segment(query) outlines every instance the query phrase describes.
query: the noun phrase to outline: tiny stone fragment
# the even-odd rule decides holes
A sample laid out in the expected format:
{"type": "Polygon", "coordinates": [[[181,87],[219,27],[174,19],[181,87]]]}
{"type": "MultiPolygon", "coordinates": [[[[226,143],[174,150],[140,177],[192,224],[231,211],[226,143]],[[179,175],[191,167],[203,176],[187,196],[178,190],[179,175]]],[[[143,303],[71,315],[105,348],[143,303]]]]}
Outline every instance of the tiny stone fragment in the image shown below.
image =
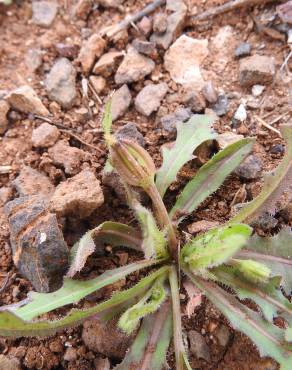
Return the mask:
{"type": "Polygon", "coordinates": [[[236,174],[240,177],[245,180],[252,180],[260,177],[262,173],[262,162],[259,157],[258,157],[254,155],[250,155],[245,159],[235,171],[236,174]]]}
{"type": "Polygon", "coordinates": [[[183,98],[183,102],[195,113],[199,113],[203,112],[206,107],[206,103],[205,99],[203,95],[197,91],[191,90],[188,91],[187,90],[183,98]]]}
{"type": "Polygon", "coordinates": [[[90,170],[84,170],[77,175],[65,181],[58,185],[50,201],[50,210],[60,216],[66,216],[70,215],[80,219],[87,217],[96,209],[104,203],[104,199],[100,183],[95,176],[90,170]]]}
{"type": "Polygon", "coordinates": [[[76,89],[76,71],[69,60],[65,58],[60,58],[53,66],[51,70],[47,76],[45,84],[48,95],[51,100],[55,101],[60,104],[64,108],[70,108],[74,103],[77,94],[76,89]]]}
{"type": "Polygon", "coordinates": [[[112,120],[114,121],[125,114],[131,103],[132,99],[132,97],[129,89],[127,85],[125,84],[117,90],[115,92],[113,95],[111,104],[112,116],[112,120]]]}
{"type": "Polygon", "coordinates": [[[227,346],[229,341],[231,337],[231,334],[229,328],[225,325],[219,325],[221,326],[217,327],[214,334],[217,339],[219,343],[222,347],[226,347],[227,346]]]}
{"type": "Polygon", "coordinates": [[[228,112],[229,108],[229,102],[227,97],[225,94],[221,93],[218,97],[218,99],[216,103],[211,106],[212,110],[216,113],[216,115],[220,117],[225,115],[228,112]]]}
{"type": "Polygon", "coordinates": [[[106,80],[101,76],[92,76],[94,75],[90,76],[89,80],[93,88],[96,92],[98,94],[99,94],[105,89],[106,85],[106,80]]]}
{"type": "Polygon", "coordinates": [[[4,100],[0,100],[0,134],[2,134],[7,130],[8,124],[7,114],[10,108],[9,104],[5,101],[4,100]]]}
{"type": "Polygon", "coordinates": [[[84,42],[81,49],[79,54],[78,59],[81,64],[84,73],[89,73],[92,68],[94,64],[95,60],[101,56],[104,50],[106,45],[106,41],[101,37],[96,34],[93,34],[88,40],[84,42]]]}
{"type": "Polygon", "coordinates": [[[64,168],[66,174],[73,175],[77,174],[80,170],[80,165],[81,167],[82,162],[89,160],[89,154],[82,150],[75,147],[71,147],[69,144],[62,140],[59,140],[53,147],[49,148],[48,152],[53,161],[54,165],[61,166],[64,168]]]}
{"type": "Polygon", "coordinates": [[[15,188],[20,196],[36,195],[40,195],[40,194],[48,196],[50,194],[54,191],[54,185],[50,181],[48,177],[40,172],[28,166],[24,166],[21,170],[18,176],[12,183],[15,188]]]}
{"type": "Polygon", "coordinates": [[[132,43],[133,47],[140,53],[148,56],[153,57],[157,54],[156,46],[154,42],[145,41],[137,39],[134,39],[132,43]]]}
{"type": "Polygon", "coordinates": [[[188,120],[191,116],[191,111],[188,109],[182,108],[180,107],[175,110],[175,112],[167,115],[163,116],[160,120],[161,125],[164,130],[169,133],[172,134],[176,133],[176,124],[180,122],[184,122],[188,120]]]}
{"type": "Polygon", "coordinates": [[[152,30],[152,22],[150,18],[146,16],[144,16],[141,20],[141,21],[137,23],[137,26],[144,36],[147,37],[149,36],[152,30]]]}
{"type": "Polygon", "coordinates": [[[155,67],[155,63],[149,58],[138,53],[134,47],[129,47],[128,51],[122,62],[119,67],[115,75],[115,83],[120,84],[136,82],[142,79],[153,71],[155,67]]]}
{"type": "Polygon", "coordinates": [[[243,135],[239,135],[232,132],[225,132],[223,133],[218,135],[215,139],[215,140],[217,143],[218,149],[222,149],[221,150],[230,145],[244,138],[244,136],[243,135]]]}
{"type": "Polygon", "coordinates": [[[209,103],[214,104],[218,100],[218,96],[217,92],[214,87],[212,83],[212,81],[209,81],[203,86],[202,91],[202,92],[205,98],[209,103]]]}
{"type": "Polygon", "coordinates": [[[42,53],[40,49],[38,49],[32,48],[27,51],[25,58],[25,62],[28,68],[33,72],[34,72],[41,66],[42,62],[42,53]]]}
{"type": "Polygon", "coordinates": [[[249,56],[251,52],[251,45],[249,43],[245,42],[243,42],[236,48],[235,53],[235,57],[239,58],[247,56],[249,56]]]}
{"type": "Polygon", "coordinates": [[[148,116],[159,108],[160,104],[162,100],[165,96],[168,90],[168,87],[166,83],[161,83],[159,84],[150,84],[144,87],[139,93],[136,97],[135,102],[135,107],[137,111],[146,116],[148,116]]]}
{"type": "Polygon", "coordinates": [[[57,127],[46,122],[40,125],[40,126],[33,130],[32,135],[32,143],[34,147],[40,147],[42,148],[49,147],[55,144],[57,140],[58,140],[60,136],[60,132],[57,127]]]}
{"type": "Polygon", "coordinates": [[[189,225],[188,226],[188,232],[192,234],[195,234],[200,232],[204,232],[211,229],[216,227],[219,226],[220,223],[216,221],[200,220],[202,221],[197,221],[189,225]]]}
{"type": "Polygon", "coordinates": [[[16,89],[11,92],[6,96],[6,100],[10,105],[13,108],[21,112],[29,114],[30,113],[44,116],[48,116],[49,112],[43,104],[33,89],[30,86],[26,85],[16,89]]]}
{"type": "Polygon", "coordinates": [[[252,56],[245,58],[240,61],[239,73],[239,77],[241,86],[246,87],[250,87],[256,84],[266,85],[272,83],[275,73],[275,63],[273,58],[268,56],[258,55],[256,54],[252,56]]]}
{"type": "Polygon", "coordinates": [[[108,358],[96,358],[94,361],[95,370],[110,370],[111,364],[110,366],[110,362],[108,358]]]}
{"type": "Polygon", "coordinates": [[[260,96],[263,92],[265,88],[265,86],[256,84],[257,85],[252,86],[252,94],[255,98],[256,97],[260,96]]]}
{"type": "Polygon", "coordinates": [[[32,4],[32,10],[33,14],[32,18],[32,22],[40,26],[46,27],[50,27],[54,20],[56,16],[58,8],[58,6],[57,2],[53,1],[33,1],[32,4]]]}
{"type": "Polygon", "coordinates": [[[153,22],[153,30],[158,34],[163,34],[167,29],[167,24],[168,26],[167,19],[167,15],[164,13],[157,13],[154,15],[153,22]]]}
{"type": "Polygon", "coordinates": [[[60,57],[62,57],[67,58],[71,60],[77,58],[79,50],[79,46],[74,44],[71,44],[57,43],[55,46],[57,52],[60,57]]]}
{"type": "Polygon", "coordinates": [[[87,20],[86,19],[92,8],[93,4],[93,0],[78,0],[77,4],[76,5],[73,10],[73,17],[80,18],[80,19],[87,20]]]}
{"type": "Polygon", "coordinates": [[[245,121],[247,117],[247,113],[245,108],[243,104],[240,104],[234,115],[234,117],[233,117],[236,121],[243,122],[245,121]]]}

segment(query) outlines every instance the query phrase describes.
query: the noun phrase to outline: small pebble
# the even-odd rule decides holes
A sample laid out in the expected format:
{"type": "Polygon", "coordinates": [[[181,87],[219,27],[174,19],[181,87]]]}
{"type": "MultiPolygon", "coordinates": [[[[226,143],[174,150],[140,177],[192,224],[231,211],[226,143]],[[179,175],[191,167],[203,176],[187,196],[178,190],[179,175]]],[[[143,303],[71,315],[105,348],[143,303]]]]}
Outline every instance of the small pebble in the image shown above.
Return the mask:
{"type": "Polygon", "coordinates": [[[256,84],[256,86],[255,84],[252,88],[252,94],[255,98],[256,97],[260,96],[263,92],[265,88],[265,86],[256,84]]]}
{"type": "Polygon", "coordinates": [[[236,48],[235,53],[235,57],[240,58],[242,57],[249,56],[251,52],[251,45],[249,43],[243,42],[236,48]]]}
{"type": "Polygon", "coordinates": [[[245,121],[247,117],[247,113],[244,105],[242,104],[241,103],[235,113],[233,118],[237,121],[243,122],[245,121]]]}

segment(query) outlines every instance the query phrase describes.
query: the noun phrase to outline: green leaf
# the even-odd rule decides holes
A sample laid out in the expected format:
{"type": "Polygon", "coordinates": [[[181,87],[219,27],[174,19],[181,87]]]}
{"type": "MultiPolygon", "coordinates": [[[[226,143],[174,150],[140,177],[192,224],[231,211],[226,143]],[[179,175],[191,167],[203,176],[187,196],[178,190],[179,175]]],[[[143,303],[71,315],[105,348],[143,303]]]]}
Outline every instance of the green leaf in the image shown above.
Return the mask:
{"type": "Polygon", "coordinates": [[[131,273],[147,267],[152,266],[162,261],[157,260],[149,261],[147,260],[133,263],[119,268],[107,271],[101,275],[94,279],[83,281],[66,278],[65,277],[63,287],[53,293],[41,293],[33,292],[29,293],[30,303],[23,306],[12,311],[24,320],[30,320],[42,314],[63,306],[80,301],[81,299],[97,290],[113,283],[123,278],[131,273]]]}
{"type": "Polygon", "coordinates": [[[157,172],[156,179],[156,185],[161,196],[163,197],[167,189],[172,182],[176,180],[177,174],[183,165],[192,159],[194,150],[202,143],[207,140],[214,139],[216,135],[212,131],[211,126],[213,119],[206,115],[193,115],[188,122],[177,124],[177,137],[173,147],[170,149],[164,147],[162,152],[163,156],[163,163],[161,167],[157,172]]]}
{"type": "Polygon", "coordinates": [[[263,263],[270,268],[274,276],[278,275],[282,277],[282,284],[288,295],[292,290],[292,254],[291,250],[292,242],[292,233],[290,228],[284,228],[276,235],[272,237],[261,237],[255,234],[248,242],[247,250],[241,250],[235,257],[241,258],[252,259],[257,261],[263,263]]]}
{"type": "Polygon", "coordinates": [[[96,247],[101,250],[102,255],[103,253],[103,244],[105,243],[109,244],[113,247],[120,246],[125,246],[140,251],[142,243],[141,234],[131,227],[120,223],[108,221],[87,232],[72,248],[70,268],[67,274],[68,277],[73,277],[77,272],[81,271],[85,264],[88,257],[95,251],[96,247]]]}
{"type": "MultiPolygon", "coordinates": [[[[134,286],[130,289],[114,293],[110,299],[95,306],[85,309],[72,309],[69,314],[60,320],[52,321],[43,320],[31,322],[23,321],[29,317],[22,312],[16,311],[14,312],[4,311],[0,312],[0,335],[7,337],[38,336],[47,336],[69,327],[73,327],[79,325],[86,319],[99,313],[109,309],[112,311],[116,308],[119,308],[123,303],[131,300],[137,296],[143,294],[156,279],[168,273],[169,267],[166,266],[159,269],[153,273],[142,279],[134,286]]],[[[36,315],[29,315],[34,317],[36,315]]],[[[3,310],[4,306],[0,309],[3,310]]]]}
{"type": "Polygon", "coordinates": [[[229,223],[246,222],[250,223],[265,212],[274,214],[277,208],[277,203],[283,194],[284,193],[286,194],[288,199],[291,199],[292,191],[291,192],[292,174],[292,125],[281,126],[281,131],[286,142],[287,146],[285,155],[279,166],[274,170],[266,175],[264,178],[264,182],[263,187],[259,195],[252,201],[248,203],[240,210],[238,214],[229,221],[229,223]]]}
{"type": "Polygon", "coordinates": [[[271,274],[271,270],[265,265],[256,261],[250,260],[242,260],[233,258],[227,263],[232,266],[238,275],[242,277],[252,283],[258,284],[262,283],[266,283],[269,279],[271,274]]]}
{"type": "Polygon", "coordinates": [[[199,169],[195,176],[185,187],[179,196],[175,204],[170,213],[171,218],[180,222],[189,214],[195,210],[203,201],[220,187],[228,175],[236,169],[236,168],[246,157],[250,152],[254,143],[254,139],[246,138],[230,145],[215,155],[204,165],[199,169]]]}
{"type": "Polygon", "coordinates": [[[284,317],[291,326],[292,324],[292,305],[286,297],[282,293],[280,287],[280,277],[275,277],[271,278],[265,283],[254,283],[244,278],[243,276],[239,275],[236,268],[225,266],[220,266],[213,271],[220,282],[232,288],[236,293],[240,299],[251,299],[259,306],[262,311],[265,318],[272,323],[274,318],[278,316],[284,317]]]}
{"type": "Polygon", "coordinates": [[[172,335],[171,306],[169,301],[166,301],[156,313],[148,316],[144,320],[137,336],[134,342],[122,363],[116,366],[114,370],[142,370],[140,369],[149,370],[161,370],[166,361],[166,355],[172,335]]]}
{"type": "Polygon", "coordinates": [[[164,232],[160,231],[152,214],[151,211],[144,207],[137,201],[132,202],[132,206],[135,212],[141,228],[143,237],[142,248],[144,252],[145,258],[150,258],[154,256],[158,258],[164,258],[168,256],[167,245],[167,241],[164,236],[164,232]]]}
{"type": "Polygon", "coordinates": [[[112,103],[111,99],[109,99],[105,106],[104,111],[104,113],[102,121],[102,127],[104,134],[105,140],[108,146],[110,146],[112,141],[111,137],[112,137],[111,133],[112,121],[111,102],[112,103]]]}
{"type": "Polygon", "coordinates": [[[260,313],[253,311],[246,306],[240,303],[236,298],[219,287],[214,283],[205,281],[198,277],[194,277],[193,275],[186,271],[187,274],[201,291],[202,290],[207,297],[226,317],[234,328],[244,333],[256,344],[261,356],[268,356],[274,358],[280,365],[280,370],[290,370],[292,367],[292,347],[289,343],[285,342],[285,330],[282,329],[265,320],[260,313]]]}
{"type": "Polygon", "coordinates": [[[227,261],[237,252],[243,247],[251,234],[252,230],[248,225],[240,224],[226,226],[214,229],[211,230],[202,235],[200,235],[192,240],[184,246],[181,252],[181,259],[182,265],[187,264],[194,273],[203,274],[209,269],[221,265],[227,261]]]}
{"type": "Polygon", "coordinates": [[[129,335],[137,328],[141,319],[147,315],[155,312],[161,305],[165,301],[167,294],[164,285],[165,276],[157,279],[154,283],[150,290],[140,299],[140,301],[125,311],[120,318],[118,324],[119,328],[125,332],[129,335]]]}

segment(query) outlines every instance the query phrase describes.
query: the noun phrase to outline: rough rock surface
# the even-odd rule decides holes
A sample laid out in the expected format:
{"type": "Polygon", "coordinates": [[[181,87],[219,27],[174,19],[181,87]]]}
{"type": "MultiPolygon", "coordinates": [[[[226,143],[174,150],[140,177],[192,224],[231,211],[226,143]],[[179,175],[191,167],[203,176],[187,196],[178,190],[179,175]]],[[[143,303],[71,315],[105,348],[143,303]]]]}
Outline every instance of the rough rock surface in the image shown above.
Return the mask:
{"type": "Polygon", "coordinates": [[[135,124],[133,123],[127,123],[127,124],[119,128],[115,134],[116,137],[124,139],[123,138],[135,141],[138,142],[143,148],[145,145],[145,140],[143,136],[138,130],[135,124]]]}
{"type": "Polygon", "coordinates": [[[9,110],[9,105],[6,101],[2,100],[0,100],[0,134],[2,134],[7,130],[8,124],[7,114],[9,110]]]}
{"type": "Polygon", "coordinates": [[[149,58],[145,56],[138,53],[134,47],[129,47],[128,51],[122,62],[119,67],[115,75],[115,83],[120,84],[136,82],[142,79],[153,71],[155,67],[155,63],[149,58]]]}
{"type": "Polygon", "coordinates": [[[58,185],[50,201],[50,210],[60,216],[64,216],[71,215],[77,218],[84,218],[88,216],[96,209],[104,203],[104,199],[100,183],[95,176],[90,170],[83,170],[82,172],[58,185]]]}
{"type": "Polygon", "coordinates": [[[186,35],[182,35],[174,42],[165,54],[164,59],[164,65],[166,69],[170,74],[171,77],[175,82],[184,86],[196,89],[201,89],[204,85],[204,80],[200,69],[200,65],[208,54],[208,39],[195,39],[186,35]]]}
{"type": "Polygon", "coordinates": [[[78,59],[80,62],[84,73],[89,73],[92,68],[96,59],[100,57],[102,54],[106,45],[106,43],[104,39],[96,34],[93,34],[87,41],[83,43],[82,47],[79,54],[78,59]]]}
{"type": "Polygon", "coordinates": [[[158,84],[150,84],[146,86],[140,91],[136,97],[135,102],[135,107],[137,111],[146,116],[148,116],[159,108],[160,104],[162,100],[165,96],[168,90],[168,87],[166,83],[160,83],[158,84]]]}
{"type": "Polygon", "coordinates": [[[51,194],[54,190],[54,186],[50,181],[48,177],[36,170],[28,166],[24,166],[21,170],[17,178],[12,182],[17,191],[20,196],[37,195],[47,195],[51,194]]]}
{"type": "Polygon", "coordinates": [[[159,33],[155,33],[151,36],[150,40],[156,43],[157,46],[166,50],[171,44],[179,35],[185,22],[186,17],[187,13],[187,6],[183,0],[168,0],[166,6],[166,10],[170,13],[167,19],[167,27],[165,32],[161,34],[159,33]]]}
{"type": "Polygon", "coordinates": [[[113,95],[112,100],[111,106],[112,114],[112,120],[114,121],[125,114],[131,103],[132,99],[132,97],[129,89],[127,85],[125,84],[117,90],[115,92],[113,95]]]}
{"type": "Polygon", "coordinates": [[[235,173],[243,179],[246,180],[252,180],[257,178],[261,176],[262,172],[262,162],[258,156],[254,155],[250,155],[245,159],[235,171],[235,173]]]}
{"type": "Polygon", "coordinates": [[[124,54],[122,52],[116,51],[110,51],[110,52],[103,54],[99,60],[98,60],[93,69],[93,73],[98,74],[96,75],[101,75],[104,77],[108,77],[112,75],[115,70],[117,65],[122,58],[124,54]]]}
{"type": "Polygon", "coordinates": [[[190,343],[190,351],[197,359],[201,358],[208,362],[211,360],[211,357],[209,348],[204,338],[201,334],[194,330],[190,330],[188,334],[189,339],[190,343]]]}
{"type": "Polygon", "coordinates": [[[43,148],[53,146],[60,136],[60,132],[57,127],[46,122],[45,122],[40,125],[40,126],[33,130],[32,135],[32,143],[34,147],[39,147],[43,148]]]}
{"type": "Polygon", "coordinates": [[[188,120],[191,116],[191,113],[189,109],[181,108],[177,108],[174,113],[171,113],[164,116],[160,119],[160,122],[163,129],[169,133],[173,134],[176,133],[176,124],[180,122],[184,122],[188,120]]]}
{"type": "Polygon", "coordinates": [[[64,168],[66,174],[73,175],[77,174],[79,172],[82,161],[87,161],[89,158],[89,154],[82,150],[75,147],[71,147],[66,141],[60,140],[52,147],[48,151],[49,154],[53,161],[53,163],[64,168]]]}
{"type": "Polygon", "coordinates": [[[23,86],[18,88],[10,92],[6,99],[10,106],[15,109],[25,113],[31,113],[45,116],[49,115],[49,112],[38,97],[34,90],[28,85],[23,86]]]}
{"type": "Polygon", "coordinates": [[[267,56],[254,54],[253,56],[245,58],[240,61],[239,72],[240,84],[244,87],[249,87],[258,84],[264,85],[272,83],[275,72],[275,67],[274,58],[267,56]]]}
{"type": "Polygon", "coordinates": [[[45,27],[50,27],[54,20],[56,16],[58,10],[58,6],[57,2],[53,1],[36,1],[34,0],[32,3],[32,13],[33,11],[32,22],[35,24],[45,27]]]}
{"type": "Polygon", "coordinates": [[[123,358],[128,348],[133,341],[133,335],[129,336],[124,333],[118,329],[116,321],[103,322],[96,318],[85,321],[83,328],[82,338],[86,346],[91,350],[95,352],[98,352],[106,356],[121,359],[123,358]]]}
{"type": "Polygon", "coordinates": [[[60,104],[64,108],[70,108],[73,104],[75,100],[77,92],[76,91],[76,71],[69,60],[65,58],[60,58],[53,66],[47,77],[45,82],[48,95],[50,99],[55,101],[60,104]]]}
{"type": "Polygon", "coordinates": [[[68,248],[65,242],[61,231],[59,228],[57,219],[55,215],[47,211],[47,199],[37,196],[29,196],[25,197],[21,197],[9,202],[5,205],[4,210],[8,219],[11,233],[11,243],[14,263],[18,269],[32,284],[37,292],[48,292],[56,290],[62,285],[63,277],[66,271],[68,264],[68,248]]]}

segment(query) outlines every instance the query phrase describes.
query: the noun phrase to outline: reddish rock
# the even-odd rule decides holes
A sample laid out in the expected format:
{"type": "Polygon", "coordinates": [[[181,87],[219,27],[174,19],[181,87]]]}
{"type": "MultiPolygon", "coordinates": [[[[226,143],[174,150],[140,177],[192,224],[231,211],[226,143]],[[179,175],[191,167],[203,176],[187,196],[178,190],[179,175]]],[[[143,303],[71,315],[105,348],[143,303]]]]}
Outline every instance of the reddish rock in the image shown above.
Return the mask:
{"type": "Polygon", "coordinates": [[[54,185],[50,181],[48,177],[36,170],[28,166],[24,166],[21,170],[18,177],[12,182],[17,191],[20,196],[35,195],[47,195],[51,194],[54,190],[54,185]]]}
{"type": "Polygon", "coordinates": [[[258,55],[253,55],[253,56],[245,58],[240,61],[239,74],[240,82],[241,86],[246,87],[250,87],[256,84],[260,84],[263,85],[272,83],[275,73],[275,66],[273,57],[258,55]]]}
{"type": "Polygon", "coordinates": [[[165,96],[168,90],[168,87],[166,83],[161,83],[159,84],[150,84],[146,86],[140,91],[135,100],[135,107],[137,111],[146,116],[148,116],[159,108],[162,100],[165,96]]]}
{"type": "Polygon", "coordinates": [[[32,143],[34,147],[39,147],[43,148],[53,146],[60,136],[60,132],[57,127],[46,122],[40,125],[40,126],[33,130],[32,135],[32,143]]]}
{"type": "Polygon", "coordinates": [[[122,52],[116,51],[111,51],[107,53],[101,56],[101,57],[97,62],[94,67],[93,72],[95,74],[101,75],[104,77],[108,77],[112,75],[112,74],[115,70],[119,62],[122,58],[124,54],[122,52]]]}
{"type": "Polygon", "coordinates": [[[81,49],[79,54],[78,59],[81,64],[84,73],[88,73],[92,68],[94,64],[95,60],[101,56],[104,50],[106,45],[106,41],[101,37],[96,34],[93,34],[83,45],[81,49]]]}
{"type": "Polygon", "coordinates": [[[80,165],[81,167],[82,162],[89,160],[90,155],[84,151],[75,147],[72,147],[66,142],[62,140],[57,142],[54,146],[49,149],[48,152],[53,161],[54,165],[61,166],[64,168],[66,174],[73,175],[77,174],[80,170],[80,165]]]}
{"type": "Polygon", "coordinates": [[[2,100],[0,100],[0,134],[2,134],[7,130],[8,124],[7,114],[9,110],[9,105],[6,101],[2,100]]]}
{"type": "Polygon", "coordinates": [[[50,201],[50,207],[51,211],[56,213],[59,216],[65,216],[70,215],[79,218],[84,218],[88,216],[96,209],[103,204],[104,200],[103,193],[99,182],[90,170],[84,170],[77,175],[58,185],[53,196],[50,201]]]}

